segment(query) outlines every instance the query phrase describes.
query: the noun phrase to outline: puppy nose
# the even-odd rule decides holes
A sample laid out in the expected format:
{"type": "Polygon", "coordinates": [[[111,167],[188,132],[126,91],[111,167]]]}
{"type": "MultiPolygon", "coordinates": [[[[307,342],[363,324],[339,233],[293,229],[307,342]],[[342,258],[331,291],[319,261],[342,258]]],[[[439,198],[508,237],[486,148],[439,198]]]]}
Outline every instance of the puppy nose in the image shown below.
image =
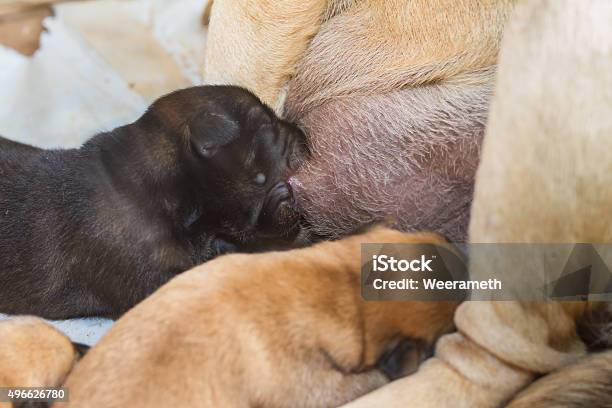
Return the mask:
{"type": "Polygon", "coordinates": [[[286,234],[298,228],[298,223],[300,216],[297,210],[291,186],[286,182],[280,182],[275,184],[268,194],[261,213],[260,226],[274,232],[275,234],[280,233],[286,234]]]}

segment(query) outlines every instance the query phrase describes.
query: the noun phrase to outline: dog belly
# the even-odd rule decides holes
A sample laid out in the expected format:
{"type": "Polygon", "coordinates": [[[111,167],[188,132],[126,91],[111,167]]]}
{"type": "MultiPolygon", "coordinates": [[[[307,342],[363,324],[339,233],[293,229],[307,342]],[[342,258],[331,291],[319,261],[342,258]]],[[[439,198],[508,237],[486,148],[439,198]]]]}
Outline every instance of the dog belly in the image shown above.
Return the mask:
{"type": "Polygon", "coordinates": [[[305,218],[314,234],[335,237],[351,232],[363,224],[386,220],[394,222],[396,227],[405,230],[434,230],[454,241],[465,241],[475,173],[487,115],[488,102],[492,91],[491,81],[457,83],[406,88],[386,94],[340,97],[303,113],[292,114],[292,101],[300,101],[300,95],[289,95],[286,108],[290,120],[298,122],[308,136],[312,156],[291,180],[297,199],[305,218]]]}

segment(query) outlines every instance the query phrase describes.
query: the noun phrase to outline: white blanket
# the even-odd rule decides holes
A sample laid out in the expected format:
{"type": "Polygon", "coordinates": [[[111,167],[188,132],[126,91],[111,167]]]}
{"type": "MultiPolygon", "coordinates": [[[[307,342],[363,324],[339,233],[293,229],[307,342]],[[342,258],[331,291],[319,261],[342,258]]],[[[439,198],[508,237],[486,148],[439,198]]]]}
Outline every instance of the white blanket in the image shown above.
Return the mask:
{"type": "MultiPolygon", "coordinates": [[[[111,0],[102,2],[79,2],[63,4],[55,7],[55,16],[47,18],[44,23],[47,32],[43,33],[39,50],[30,58],[0,45],[0,135],[13,140],[45,148],[66,148],[77,147],[97,132],[109,130],[132,121],[142,114],[152,100],[172,90],[201,83],[204,63],[206,32],[201,23],[201,14],[207,0],[139,0],[123,1],[111,0]]],[[[112,320],[90,318],[50,322],[76,342],[93,346],[112,325],[112,320]]],[[[0,321],[8,317],[0,314],[0,321]]]]}

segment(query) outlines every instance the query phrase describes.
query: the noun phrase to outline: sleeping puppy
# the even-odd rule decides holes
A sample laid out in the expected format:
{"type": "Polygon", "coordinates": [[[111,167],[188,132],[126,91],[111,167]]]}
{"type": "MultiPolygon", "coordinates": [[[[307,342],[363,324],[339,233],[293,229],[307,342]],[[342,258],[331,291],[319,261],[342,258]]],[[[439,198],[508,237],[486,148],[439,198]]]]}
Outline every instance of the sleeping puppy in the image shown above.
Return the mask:
{"type": "Polygon", "coordinates": [[[236,250],[252,251],[261,246],[289,243],[297,232],[299,216],[293,208],[292,192],[286,181],[305,151],[303,134],[296,127],[279,119],[251,93],[237,87],[194,87],[169,94],[156,101],[143,116],[133,123],[95,136],[77,150],[43,150],[0,138],[0,313],[33,314],[55,319],[92,315],[116,317],[151,293],[174,275],[224,252],[236,250]]]}
{"type": "MultiPolygon", "coordinates": [[[[0,387],[12,387],[16,388],[29,387],[59,387],[80,357],[80,353],[65,335],[49,325],[41,319],[27,316],[0,322],[0,387]]],[[[0,402],[0,408],[10,408],[12,404],[0,402]]]]}
{"type": "Polygon", "coordinates": [[[296,407],[337,406],[384,384],[391,378],[412,371],[438,336],[452,328],[452,315],[458,303],[418,301],[408,302],[364,301],[360,295],[361,244],[367,242],[394,243],[431,243],[444,245],[444,241],[434,234],[407,234],[379,228],[364,234],[333,242],[324,242],[308,248],[261,254],[234,254],[220,257],[179,275],[123,316],[72,372],[64,385],[70,392],[69,407],[296,407]]]}

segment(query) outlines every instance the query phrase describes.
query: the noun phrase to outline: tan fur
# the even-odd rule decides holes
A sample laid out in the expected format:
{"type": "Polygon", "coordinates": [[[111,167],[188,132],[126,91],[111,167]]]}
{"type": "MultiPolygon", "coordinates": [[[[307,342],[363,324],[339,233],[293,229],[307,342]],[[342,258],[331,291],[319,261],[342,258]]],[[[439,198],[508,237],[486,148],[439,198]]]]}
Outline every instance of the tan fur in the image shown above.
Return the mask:
{"type": "Polygon", "coordinates": [[[277,1],[216,0],[212,11],[207,48],[207,64],[204,76],[206,83],[231,83],[248,87],[280,112],[282,104],[281,91],[289,79],[298,73],[290,91],[304,99],[294,109],[301,111],[337,96],[382,93],[403,88],[448,80],[481,83],[487,80],[486,69],[494,65],[504,23],[513,6],[514,0],[490,0],[478,2],[462,0],[312,0],[299,2],[277,1]],[[316,37],[311,47],[320,51],[305,53],[315,33],[316,37]]]}
{"type": "MultiPolygon", "coordinates": [[[[68,379],[73,406],[282,406],[339,404],[387,382],[371,365],[383,346],[399,334],[431,340],[448,326],[447,314],[453,310],[453,304],[362,302],[358,292],[358,243],[364,240],[394,242],[430,242],[434,237],[377,230],[365,237],[356,237],[291,252],[226,256],[181,275],[122,318],[68,379]]],[[[545,0],[520,7],[506,35],[478,180],[470,232],[472,242],[612,242],[608,211],[612,207],[610,141],[612,118],[609,114],[612,98],[611,41],[608,30],[612,5],[606,0],[585,3],[568,0],[545,0]]],[[[471,302],[460,305],[454,318],[459,331],[441,338],[434,358],[424,363],[416,374],[394,382],[355,401],[348,406],[495,407],[504,404],[538,375],[556,371],[527,388],[514,404],[545,402],[544,396],[573,377],[581,401],[595,401],[596,393],[587,384],[610,385],[597,379],[608,374],[609,352],[583,361],[587,347],[577,335],[577,325],[599,305],[580,303],[471,302]]],[[[274,60],[284,69],[274,72],[265,88],[275,101],[284,80],[292,75],[291,61],[298,59],[298,52],[274,60]]],[[[331,13],[333,22],[364,2],[331,13]]],[[[436,82],[444,77],[414,75],[436,82]]],[[[325,17],[327,6],[316,9],[325,17]]],[[[476,66],[489,62],[475,58],[476,66]]],[[[514,265],[518,275],[525,271],[514,265]]]]}
{"type": "Polygon", "coordinates": [[[577,363],[569,366],[544,377],[531,385],[523,391],[509,404],[507,408],[555,408],[608,407],[612,406],[612,351],[607,351],[584,359],[577,363]]]}
{"type": "MultiPolygon", "coordinates": [[[[19,317],[0,322],[0,387],[56,387],[60,386],[76,362],[77,358],[77,353],[69,339],[65,335],[46,323],[41,319],[33,317],[19,317]]],[[[0,407],[9,408],[10,404],[0,402],[0,407]]]]}
{"type": "Polygon", "coordinates": [[[427,242],[442,243],[441,239],[431,234],[407,234],[385,229],[377,229],[365,234],[300,250],[256,255],[233,255],[221,257],[180,275],[122,317],[96,347],[91,350],[73,372],[65,384],[70,390],[70,406],[79,407],[259,406],[274,407],[315,406],[336,406],[387,383],[386,377],[373,367],[384,348],[403,337],[419,339],[429,344],[441,333],[449,329],[456,303],[447,302],[364,302],[360,294],[360,244],[364,242],[405,243],[427,242]]]}
{"type": "Polygon", "coordinates": [[[247,86],[280,111],[285,96],[284,113],[306,131],[313,155],[294,177],[298,202],[313,235],[338,238],[362,225],[393,217],[398,220],[395,227],[407,231],[432,230],[458,241],[465,241],[476,163],[486,120],[502,30],[516,0],[467,1],[463,0],[329,0],[325,2],[276,2],[276,7],[267,8],[260,2],[226,2],[214,5],[208,40],[206,82],[228,82],[247,86]],[[279,29],[291,30],[302,35],[287,35],[279,29]],[[279,27],[274,33],[266,27],[279,27]],[[249,14],[262,18],[255,21],[249,14]]]}
{"type": "Polygon", "coordinates": [[[283,101],[280,95],[282,88],[292,75],[308,44],[317,31],[326,11],[326,0],[305,0],[297,2],[292,0],[215,0],[211,10],[206,55],[204,79],[206,84],[231,84],[243,86],[251,90],[265,102],[280,112],[283,101]]]}
{"type": "Polygon", "coordinates": [[[290,83],[289,94],[293,95],[290,105],[289,116],[301,116],[312,109],[338,97],[382,94],[400,89],[430,84],[442,84],[446,83],[471,85],[491,83],[491,69],[495,64],[503,27],[515,1],[507,0],[470,1],[456,0],[393,0],[389,1],[363,0],[339,15],[324,23],[296,70],[296,76],[290,83]]]}
{"type": "MultiPolygon", "coordinates": [[[[549,0],[529,3],[520,7],[507,30],[500,57],[497,86],[491,109],[481,164],[478,171],[470,231],[471,242],[612,242],[612,232],[609,211],[612,206],[612,157],[608,154],[612,146],[612,117],[609,113],[612,105],[612,40],[609,23],[612,19],[612,4],[606,0],[575,2],[571,0],[549,0]]],[[[591,308],[602,306],[583,303],[466,302],[459,307],[455,317],[458,333],[442,338],[438,344],[435,358],[424,364],[417,374],[392,384],[356,401],[349,407],[384,406],[409,406],[497,407],[530,382],[538,374],[545,374],[573,363],[586,354],[586,346],[577,335],[576,325],[591,308]]],[[[589,400],[588,384],[596,373],[605,374],[586,360],[583,366],[575,366],[578,371],[592,371],[583,385],[573,385],[589,400]]],[[[520,276],[530,265],[504,265],[505,259],[490,259],[491,266],[511,268],[520,276]]],[[[570,378],[569,369],[541,382],[560,387],[560,380],[570,378]]],[[[541,400],[545,385],[533,394],[541,400]]],[[[609,376],[604,383],[609,387],[609,376]]]]}

